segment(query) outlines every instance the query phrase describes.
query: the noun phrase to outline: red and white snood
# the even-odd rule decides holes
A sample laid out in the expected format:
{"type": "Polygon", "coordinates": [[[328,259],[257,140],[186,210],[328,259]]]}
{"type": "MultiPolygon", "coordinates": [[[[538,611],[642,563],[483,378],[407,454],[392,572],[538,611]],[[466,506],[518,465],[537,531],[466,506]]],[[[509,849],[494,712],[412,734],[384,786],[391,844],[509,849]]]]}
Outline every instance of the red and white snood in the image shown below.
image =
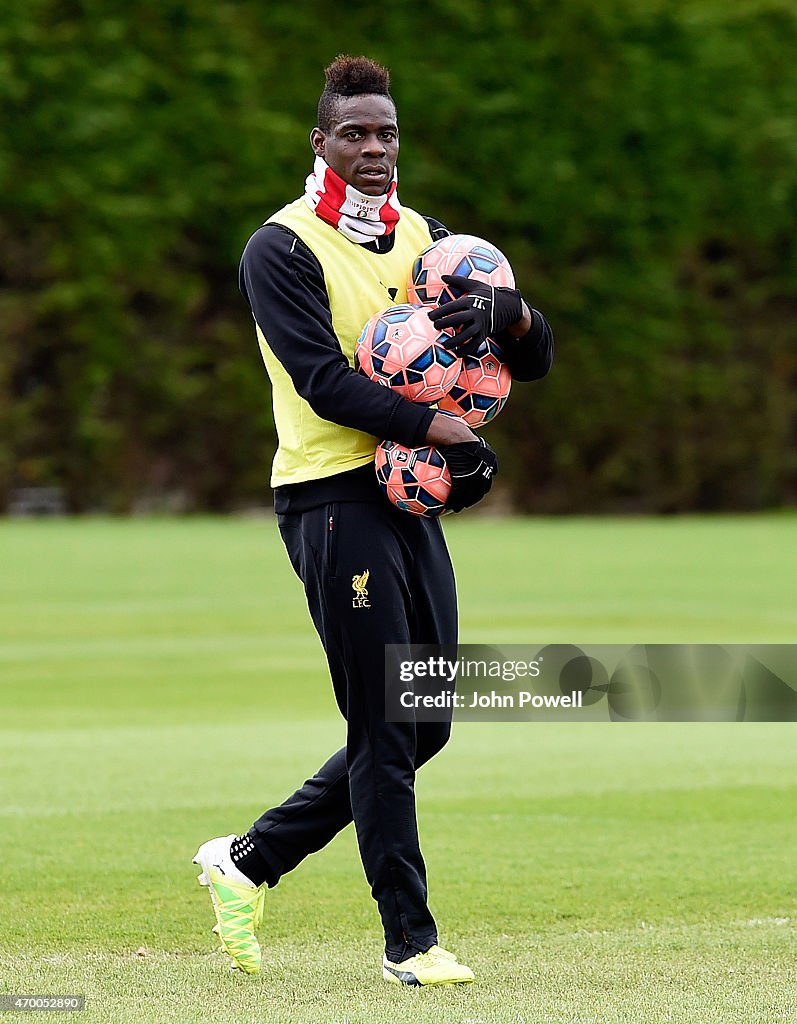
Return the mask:
{"type": "Polygon", "coordinates": [[[387,193],[377,196],[366,195],[347,183],[329,167],[322,157],[316,156],[313,172],[307,177],[305,185],[305,200],[318,217],[338,230],[351,241],[362,244],[391,233],[399,220],[401,210],[397,195],[397,174],[395,170],[387,193]]]}

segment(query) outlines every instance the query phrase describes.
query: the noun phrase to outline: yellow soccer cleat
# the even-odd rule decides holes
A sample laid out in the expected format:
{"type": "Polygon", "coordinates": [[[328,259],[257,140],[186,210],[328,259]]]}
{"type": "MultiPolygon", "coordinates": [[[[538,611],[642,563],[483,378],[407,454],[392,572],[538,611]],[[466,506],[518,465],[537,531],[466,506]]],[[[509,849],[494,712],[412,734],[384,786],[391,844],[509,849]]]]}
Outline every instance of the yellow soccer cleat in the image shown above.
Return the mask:
{"type": "Polygon", "coordinates": [[[454,954],[434,944],[429,950],[394,964],[385,957],[383,961],[383,978],[391,983],[415,987],[469,983],[475,980],[474,974],[470,968],[458,962],[454,954]]]}
{"type": "Polygon", "coordinates": [[[265,886],[255,887],[235,866],[230,857],[230,844],[236,837],[232,835],[211,840],[200,847],[192,861],[203,869],[197,878],[200,884],[208,887],[217,923],[212,930],[218,935],[223,950],[232,960],[233,966],[249,974],[259,973],[261,966],[261,951],[255,932],[261,923],[264,909],[265,886]]]}

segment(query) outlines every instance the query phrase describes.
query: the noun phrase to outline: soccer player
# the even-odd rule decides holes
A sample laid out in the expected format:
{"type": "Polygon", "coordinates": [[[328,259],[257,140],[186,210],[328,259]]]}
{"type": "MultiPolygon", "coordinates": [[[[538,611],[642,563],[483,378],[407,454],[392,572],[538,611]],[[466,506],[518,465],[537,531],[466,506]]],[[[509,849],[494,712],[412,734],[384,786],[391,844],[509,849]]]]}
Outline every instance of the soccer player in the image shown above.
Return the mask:
{"type": "MultiPolygon", "coordinates": [[[[354,344],[366,320],[387,306],[407,301],[406,282],[414,258],[433,241],[450,233],[441,223],[398,204],[396,171],[400,135],[387,70],[369,59],[340,56],[329,66],[310,140],[316,159],[302,196],[273,215],[249,240],[240,264],[240,287],[249,304],[271,384],[279,445],[271,472],[279,528],[293,567],[303,583],[312,620],[324,645],[337,704],[347,723],[346,747],[333,754],[292,796],[264,813],[246,833],[209,840],[196,853],[201,882],[209,887],[222,946],[235,965],[250,974],[260,970],[261,952],[255,933],[263,915],[264,891],[353,821],[365,873],[381,917],[385,939],[382,977],[393,983],[416,986],[472,982],[474,973],[438,944],[438,929],[428,906],[426,872],[418,841],[414,787],[416,770],[442,748],[450,734],[450,723],[394,723],[384,720],[384,644],[401,643],[457,644],[457,609],[453,571],[438,520],[412,516],[389,503],[377,487],[373,465],[377,441],[387,438],[414,447],[428,442],[440,448],[453,474],[449,506],[456,512],[479,501],[489,488],[498,464],[493,450],[462,421],[408,400],[353,371],[354,344]]],[[[456,327],[455,347],[475,347],[488,335],[499,338],[514,378],[527,381],[545,376],[552,362],[553,337],[545,318],[526,304],[518,291],[464,281],[469,293],[429,314],[438,326],[456,327]]]]}

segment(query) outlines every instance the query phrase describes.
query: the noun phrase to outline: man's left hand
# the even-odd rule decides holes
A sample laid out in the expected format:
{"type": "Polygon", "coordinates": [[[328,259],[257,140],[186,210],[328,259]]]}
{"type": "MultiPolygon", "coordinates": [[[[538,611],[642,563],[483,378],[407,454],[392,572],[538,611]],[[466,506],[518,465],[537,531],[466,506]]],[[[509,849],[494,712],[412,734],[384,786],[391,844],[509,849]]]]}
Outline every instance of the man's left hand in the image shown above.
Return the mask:
{"type": "Polygon", "coordinates": [[[442,280],[453,290],[466,293],[459,298],[430,310],[428,315],[437,329],[453,328],[457,330],[455,336],[444,342],[445,347],[455,350],[459,355],[474,353],[487,337],[494,338],[506,329],[522,320],[525,311],[522,296],[518,290],[505,287],[494,287],[464,276],[452,275],[443,275],[442,280]]]}

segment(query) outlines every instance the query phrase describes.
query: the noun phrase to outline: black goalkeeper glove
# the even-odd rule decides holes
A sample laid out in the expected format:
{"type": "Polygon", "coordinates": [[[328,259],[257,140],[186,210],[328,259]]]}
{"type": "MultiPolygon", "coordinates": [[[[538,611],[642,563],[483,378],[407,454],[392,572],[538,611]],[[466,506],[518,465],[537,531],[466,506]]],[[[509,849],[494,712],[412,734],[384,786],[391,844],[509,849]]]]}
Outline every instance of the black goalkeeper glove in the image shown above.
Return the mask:
{"type": "Polygon", "coordinates": [[[446,461],[451,477],[452,485],[446,508],[458,512],[479,502],[491,488],[493,477],[498,473],[498,462],[496,454],[491,447],[481,436],[477,440],[436,446],[446,461]]]}
{"type": "Polygon", "coordinates": [[[465,293],[461,297],[430,310],[428,315],[437,329],[451,328],[458,329],[456,335],[443,343],[446,348],[452,349],[460,355],[473,353],[489,337],[495,338],[509,326],[521,320],[523,316],[523,300],[519,290],[503,287],[494,287],[464,276],[443,275],[442,280],[451,288],[465,293]]]}

